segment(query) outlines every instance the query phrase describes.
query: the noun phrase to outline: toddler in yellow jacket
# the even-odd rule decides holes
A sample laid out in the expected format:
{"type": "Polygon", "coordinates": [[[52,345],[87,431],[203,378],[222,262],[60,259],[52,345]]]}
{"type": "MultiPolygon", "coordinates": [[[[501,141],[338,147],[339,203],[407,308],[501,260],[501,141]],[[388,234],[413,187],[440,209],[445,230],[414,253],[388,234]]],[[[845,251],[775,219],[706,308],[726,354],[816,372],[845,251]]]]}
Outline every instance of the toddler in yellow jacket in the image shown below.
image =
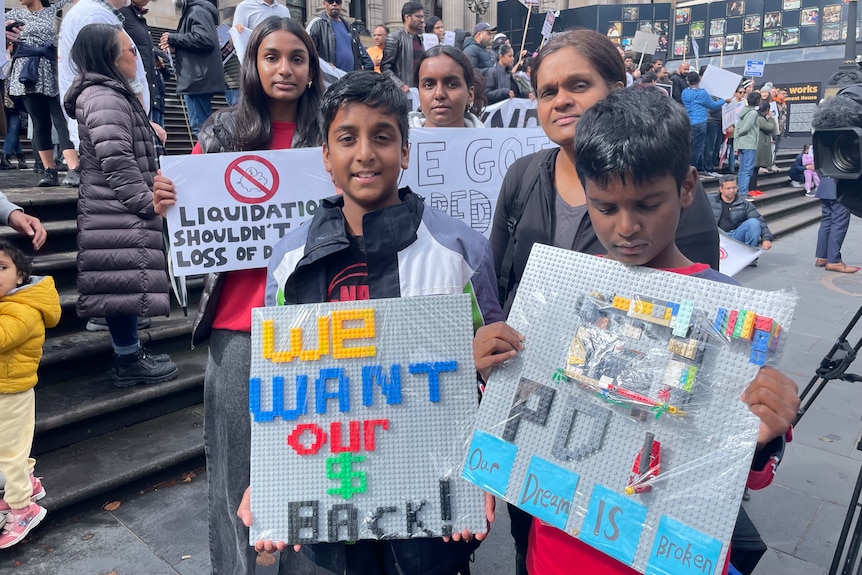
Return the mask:
{"type": "Polygon", "coordinates": [[[30,458],[35,426],[35,402],[34,387],[37,381],[37,370],[42,354],[46,327],[55,327],[60,320],[61,311],[58,294],[51,276],[30,276],[31,262],[22,252],[4,240],[0,240],[0,415],[0,472],[5,478],[5,491],[0,504],[0,549],[8,548],[22,540],[46,516],[46,510],[35,502],[46,494],[39,479],[33,475],[35,460],[30,458]]]}

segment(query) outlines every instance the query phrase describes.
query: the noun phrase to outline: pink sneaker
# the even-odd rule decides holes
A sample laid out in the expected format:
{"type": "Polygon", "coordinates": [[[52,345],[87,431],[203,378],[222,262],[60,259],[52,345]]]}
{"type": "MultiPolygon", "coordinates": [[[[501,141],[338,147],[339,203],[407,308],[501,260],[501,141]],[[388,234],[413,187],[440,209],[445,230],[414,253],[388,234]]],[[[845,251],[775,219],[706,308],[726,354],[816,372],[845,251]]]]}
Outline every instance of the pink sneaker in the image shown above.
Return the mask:
{"type": "MultiPolygon", "coordinates": [[[[30,479],[33,493],[30,499],[31,502],[35,502],[45,497],[46,492],[39,478],[31,474],[30,479]]],[[[9,512],[10,508],[5,499],[0,499],[0,527],[2,527],[5,521],[6,516],[9,512]]]]}
{"type": "Polygon", "coordinates": [[[6,549],[18,543],[25,538],[27,534],[43,520],[47,513],[47,510],[35,503],[30,503],[30,505],[20,513],[12,511],[8,513],[7,518],[0,537],[0,549],[6,549]]]}

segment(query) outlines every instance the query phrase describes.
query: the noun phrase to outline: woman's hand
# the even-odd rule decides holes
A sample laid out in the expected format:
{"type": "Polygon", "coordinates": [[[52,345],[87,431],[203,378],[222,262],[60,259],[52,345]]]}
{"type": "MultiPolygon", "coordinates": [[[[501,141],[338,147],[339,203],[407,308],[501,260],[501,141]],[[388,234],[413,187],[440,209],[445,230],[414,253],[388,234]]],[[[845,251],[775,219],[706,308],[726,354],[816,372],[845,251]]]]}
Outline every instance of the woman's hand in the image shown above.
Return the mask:
{"type": "Polygon", "coordinates": [[[154,211],[160,216],[165,217],[168,208],[176,204],[176,193],[173,182],[168,178],[161,175],[160,169],[154,179],[153,192],[153,199],[154,211]]]}
{"type": "MultiPolygon", "coordinates": [[[[250,485],[244,492],[238,509],[236,513],[238,517],[246,527],[250,527],[253,523],[253,518],[250,506],[250,485]]],[[[263,540],[256,542],[254,546],[256,551],[260,552],[264,551],[268,552],[283,551],[288,548],[288,544],[281,541],[263,540]]],[[[293,545],[294,551],[299,551],[302,545],[293,545]]]]}

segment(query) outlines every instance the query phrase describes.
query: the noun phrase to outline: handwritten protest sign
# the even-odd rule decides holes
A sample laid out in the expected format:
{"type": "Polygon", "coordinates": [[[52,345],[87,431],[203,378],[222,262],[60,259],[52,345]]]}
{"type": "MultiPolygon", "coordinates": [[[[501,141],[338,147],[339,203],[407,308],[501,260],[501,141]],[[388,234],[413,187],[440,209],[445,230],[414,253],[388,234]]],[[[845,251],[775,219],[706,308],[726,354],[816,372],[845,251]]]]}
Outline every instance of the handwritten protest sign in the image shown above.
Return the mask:
{"type": "Polygon", "coordinates": [[[795,293],[760,291],[659,270],[627,266],[606,259],[537,244],[533,248],[508,320],[530,343],[523,352],[493,372],[480,405],[476,429],[465,455],[464,478],[638,571],[652,575],[721,575],[756,444],[759,420],[738,397],[763,364],[776,365],[782,352],[796,301],[795,293]]]}
{"type": "Polygon", "coordinates": [[[481,116],[483,122],[487,128],[522,128],[527,127],[531,128],[539,126],[536,101],[522,98],[513,98],[486,107],[481,116]]]}
{"type": "Polygon", "coordinates": [[[443,296],[260,308],[252,311],[252,360],[249,384],[252,440],[251,457],[252,510],[255,520],[249,537],[252,543],[260,539],[281,540],[291,544],[389,538],[440,537],[466,528],[475,533],[486,531],[482,491],[459,479],[461,452],[471,429],[478,399],[472,351],[471,297],[465,294],[443,296]]]}
{"type": "MultiPolygon", "coordinates": [[[[274,245],[286,232],[312,217],[322,199],[336,194],[336,190],[323,166],[321,148],[175,156],[161,157],[162,172],[175,183],[178,203],[167,214],[169,243],[174,272],[178,276],[264,267],[274,245]]],[[[429,205],[465,222],[480,233],[489,234],[497,198],[507,169],[518,158],[553,145],[540,129],[412,129],[410,133],[411,160],[399,183],[424,197],[429,205]]]]}

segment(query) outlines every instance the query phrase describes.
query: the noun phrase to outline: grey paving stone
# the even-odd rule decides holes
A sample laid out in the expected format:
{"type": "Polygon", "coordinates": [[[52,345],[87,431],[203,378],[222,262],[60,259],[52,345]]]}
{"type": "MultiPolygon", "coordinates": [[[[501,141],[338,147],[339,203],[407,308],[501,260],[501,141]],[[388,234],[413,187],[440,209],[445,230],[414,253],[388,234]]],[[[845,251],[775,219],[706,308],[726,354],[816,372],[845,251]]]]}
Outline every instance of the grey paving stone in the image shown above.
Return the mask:
{"type": "Polygon", "coordinates": [[[844,457],[819,449],[793,442],[788,445],[775,483],[840,505],[845,505],[849,499],[859,470],[859,465],[848,457],[844,457]]]}
{"type": "Polygon", "coordinates": [[[827,570],[797,558],[791,555],[770,549],[765,554],[754,571],[754,575],[826,575],[827,570]]]}
{"type": "MultiPolygon", "coordinates": [[[[803,418],[798,427],[798,433],[794,433],[794,442],[848,457],[856,449],[857,439],[862,431],[862,423],[857,416],[853,418],[847,417],[821,409],[820,405],[830,405],[833,412],[840,408],[834,403],[820,403],[820,399],[827,399],[821,396],[803,418]]],[[[862,403],[844,404],[848,412],[862,407],[862,403]]],[[[822,393],[827,394],[828,389],[822,393]]]]}
{"type": "Polygon", "coordinates": [[[146,544],[108,513],[96,512],[77,520],[63,524],[39,526],[25,542],[20,543],[10,550],[5,550],[0,558],[0,575],[42,575],[51,574],[74,575],[90,575],[108,573],[115,571],[124,575],[173,575],[177,572],[153,553],[146,544]]]}
{"type": "MultiPolygon", "coordinates": [[[[808,528],[823,504],[821,499],[774,484],[764,489],[751,492],[751,499],[743,504],[746,511],[757,527],[768,547],[794,555],[808,528]]],[[[786,470],[780,469],[780,474],[786,470]]]]}
{"type": "Polygon", "coordinates": [[[827,502],[818,512],[806,533],[795,555],[799,558],[827,569],[831,566],[835,550],[847,509],[846,505],[841,506],[827,502]]]}
{"type": "Polygon", "coordinates": [[[201,573],[210,570],[206,504],[207,498],[206,475],[200,475],[185,483],[179,480],[163,483],[159,488],[123,502],[113,514],[118,520],[137,535],[153,552],[178,570],[190,560],[201,567],[196,572],[201,573]],[[192,558],[184,560],[184,555],[192,558]]]}
{"type": "Polygon", "coordinates": [[[508,508],[504,501],[497,499],[496,512],[496,519],[488,536],[475,553],[475,562],[471,571],[474,575],[495,575],[507,573],[514,573],[515,556],[514,543],[510,533],[510,522],[508,514],[508,508]]]}

